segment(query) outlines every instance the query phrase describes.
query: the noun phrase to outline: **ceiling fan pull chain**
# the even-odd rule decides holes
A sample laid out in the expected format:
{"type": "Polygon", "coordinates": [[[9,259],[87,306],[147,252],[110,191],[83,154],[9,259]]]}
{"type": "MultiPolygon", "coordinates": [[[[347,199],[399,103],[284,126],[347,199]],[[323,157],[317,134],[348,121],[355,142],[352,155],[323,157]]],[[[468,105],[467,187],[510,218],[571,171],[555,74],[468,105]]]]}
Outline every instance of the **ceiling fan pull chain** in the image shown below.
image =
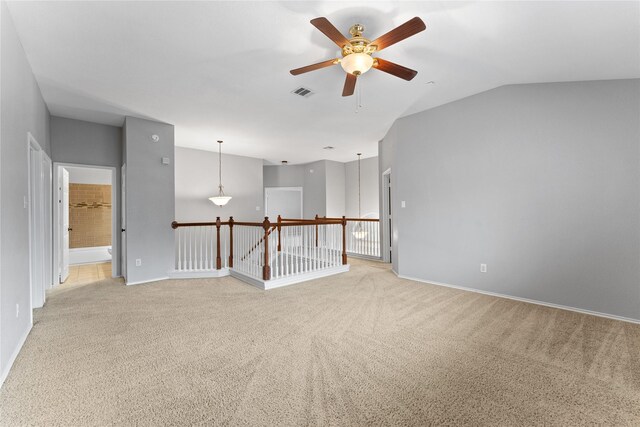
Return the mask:
{"type": "Polygon", "coordinates": [[[358,87],[358,107],[361,108],[363,107],[362,96],[362,83],[361,81],[358,87]]]}

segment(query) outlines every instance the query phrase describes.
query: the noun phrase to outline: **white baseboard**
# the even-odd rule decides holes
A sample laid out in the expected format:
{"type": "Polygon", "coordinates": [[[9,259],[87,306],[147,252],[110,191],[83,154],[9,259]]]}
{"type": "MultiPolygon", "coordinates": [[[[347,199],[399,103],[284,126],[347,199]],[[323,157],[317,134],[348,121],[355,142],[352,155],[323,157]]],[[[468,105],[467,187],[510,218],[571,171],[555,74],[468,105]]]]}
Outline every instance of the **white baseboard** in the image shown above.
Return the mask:
{"type": "Polygon", "coordinates": [[[169,272],[169,277],[173,279],[183,279],[206,278],[213,278],[229,276],[230,274],[229,268],[226,267],[219,270],[202,270],[184,271],[180,271],[174,270],[169,272]]]}
{"type": "Polygon", "coordinates": [[[375,261],[379,261],[382,262],[382,258],[380,257],[373,256],[360,254],[347,252],[347,256],[348,258],[350,257],[360,259],[375,261]]]}
{"type": "Polygon", "coordinates": [[[584,309],[536,300],[488,291],[481,290],[438,282],[401,275],[392,270],[399,278],[440,286],[466,291],[523,302],[559,309],[570,311],[616,320],[637,324],[640,324],[640,319],[636,319],[584,309]]]}
{"type": "Polygon", "coordinates": [[[69,250],[69,264],[74,265],[96,263],[112,261],[112,256],[109,252],[110,246],[104,246],[100,247],[73,248],[69,250]]]}
{"type": "Polygon", "coordinates": [[[15,361],[27,338],[33,326],[31,323],[28,328],[23,335],[20,340],[18,344],[14,350],[5,368],[2,372],[0,378],[0,388],[1,388],[9,373],[15,361]]]}
{"type": "Polygon", "coordinates": [[[125,284],[128,286],[132,285],[136,285],[154,282],[166,280],[170,279],[169,275],[164,277],[160,277],[146,280],[134,282],[126,282],[125,284]]]}
{"type": "Polygon", "coordinates": [[[259,288],[263,290],[268,290],[316,279],[332,275],[349,271],[350,266],[347,264],[298,275],[289,276],[271,280],[267,280],[257,279],[232,269],[230,270],[231,276],[259,288]]]}

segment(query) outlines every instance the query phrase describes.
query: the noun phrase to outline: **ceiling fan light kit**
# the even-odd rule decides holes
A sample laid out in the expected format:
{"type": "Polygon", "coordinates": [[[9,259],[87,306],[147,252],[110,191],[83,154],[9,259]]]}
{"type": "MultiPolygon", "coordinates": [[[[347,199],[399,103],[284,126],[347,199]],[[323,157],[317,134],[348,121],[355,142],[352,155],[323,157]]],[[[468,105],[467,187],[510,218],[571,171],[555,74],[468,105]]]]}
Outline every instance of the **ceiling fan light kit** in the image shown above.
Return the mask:
{"type": "Polygon", "coordinates": [[[347,73],[342,96],[349,96],[354,94],[357,78],[372,68],[385,72],[408,81],[412,80],[418,72],[391,62],[372,56],[372,54],[401,41],[426,29],[426,25],[419,17],[415,17],[396,28],[372,41],[363,37],[364,28],[363,24],[355,24],[348,30],[352,38],[348,39],[323,16],[310,21],[314,26],[341,48],[342,58],[336,58],[289,71],[293,75],[297,75],[334,65],[340,63],[343,69],[347,73]]]}
{"type": "Polygon", "coordinates": [[[368,54],[364,53],[352,53],[342,59],[340,63],[345,72],[358,76],[363,74],[369,70],[370,70],[373,65],[374,61],[372,57],[368,54]]]}

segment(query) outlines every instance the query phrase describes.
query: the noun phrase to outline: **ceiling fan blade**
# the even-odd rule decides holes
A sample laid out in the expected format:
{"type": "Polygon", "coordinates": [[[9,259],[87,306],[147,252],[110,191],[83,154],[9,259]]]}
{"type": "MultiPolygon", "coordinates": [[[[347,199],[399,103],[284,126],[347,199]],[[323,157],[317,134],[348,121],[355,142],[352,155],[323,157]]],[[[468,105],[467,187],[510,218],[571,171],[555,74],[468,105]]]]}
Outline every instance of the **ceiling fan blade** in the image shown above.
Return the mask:
{"type": "Polygon", "coordinates": [[[342,49],[346,45],[350,45],[349,41],[327,18],[323,17],[319,17],[314,19],[309,22],[313,25],[318,29],[342,49]]]}
{"type": "Polygon", "coordinates": [[[415,17],[371,42],[370,45],[377,45],[377,51],[384,49],[409,37],[414,35],[426,29],[426,25],[419,17],[415,17]]]}
{"type": "Polygon", "coordinates": [[[417,74],[417,71],[407,68],[389,61],[384,60],[380,58],[375,58],[373,67],[379,70],[390,74],[408,81],[412,80],[417,74]]]}
{"type": "Polygon", "coordinates": [[[297,75],[305,73],[330,66],[338,63],[340,59],[334,58],[336,59],[332,59],[318,63],[299,68],[289,71],[293,75],[297,75]]]}
{"type": "Polygon", "coordinates": [[[346,78],[342,94],[343,98],[345,96],[350,96],[354,94],[357,78],[357,76],[350,73],[346,73],[346,78]]]}

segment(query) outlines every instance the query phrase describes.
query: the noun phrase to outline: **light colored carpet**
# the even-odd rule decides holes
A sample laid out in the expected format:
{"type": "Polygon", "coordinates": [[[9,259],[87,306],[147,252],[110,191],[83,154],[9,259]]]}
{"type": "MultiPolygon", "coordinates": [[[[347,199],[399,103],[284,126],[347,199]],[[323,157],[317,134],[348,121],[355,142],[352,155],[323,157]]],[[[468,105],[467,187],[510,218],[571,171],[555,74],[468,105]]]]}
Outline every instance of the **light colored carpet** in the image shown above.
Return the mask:
{"type": "Polygon", "coordinates": [[[350,273],[265,292],[231,278],[173,281],[127,287],[114,280],[67,288],[63,286],[51,294],[46,306],[35,314],[36,323],[0,394],[0,424],[5,425],[307,425],[440,425],[585,425],[640,425],[640,326],[498,298],[398,279],[384,265],[354,260],[350,273]]]}

